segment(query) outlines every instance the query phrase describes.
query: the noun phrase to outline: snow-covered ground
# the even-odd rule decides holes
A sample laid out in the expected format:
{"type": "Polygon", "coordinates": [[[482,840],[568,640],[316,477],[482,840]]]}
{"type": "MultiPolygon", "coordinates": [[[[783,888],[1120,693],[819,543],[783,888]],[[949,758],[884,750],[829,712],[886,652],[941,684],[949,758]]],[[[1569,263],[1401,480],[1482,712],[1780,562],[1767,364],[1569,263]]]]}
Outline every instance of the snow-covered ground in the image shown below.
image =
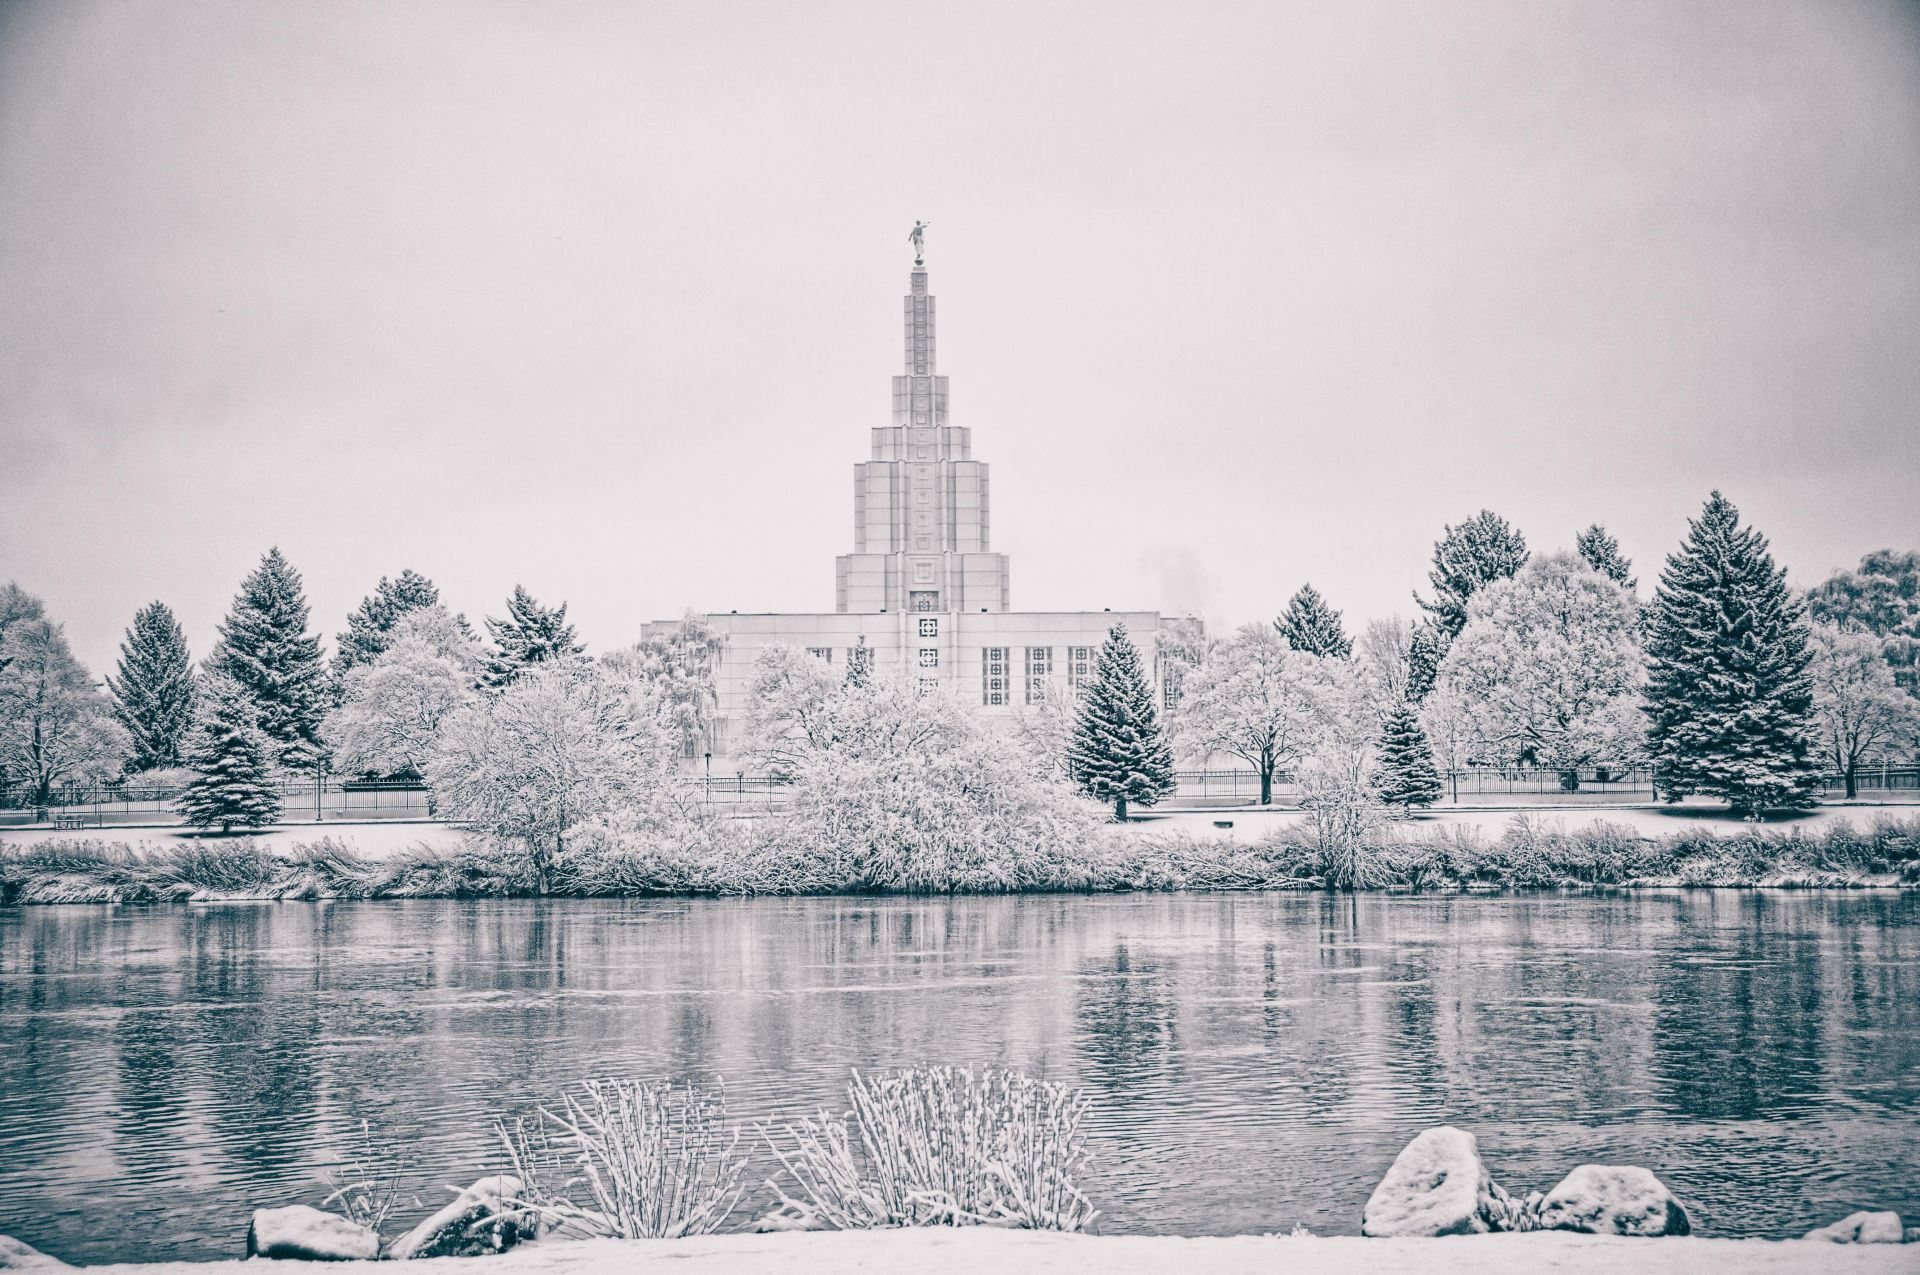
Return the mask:
{"type": "MultiPolygon", "coordinates": [[[[1554,1232],[1427,1239],[1364,1239],[1356,1237],[1100,1237],[978,1228],[715,1236],[695,1239],[531,1244],[496,1257],[436,1259],[437,1270],[489,1275],[623,1275],[656,1268],[680,1275],[713,1275],[779,1271],[783,1275],[839,1275],[844,1272],[925,1275],[1063,1275],[1102,1271],[1111,1275],[1225,1275],[1315,1272],[1321,1275],[1529,1275],[1539,1272],[1577,1272],[1595,1275],[1767,1275],[1791,1272],[1856,1272],[1866,1275],[1920,1272],[1920,1245],[1835,1245],[1827,1243],[1700,1238],[1617,1238],[1554,1232]]],[[[91,1271],[139,1275],[238,1275],[260,1269],[235,1263],[91,1267],[91,1271]]]]}
{"type": "MultiPolygon", "coordinates": [[[[1704,830],[1722,834],[1739,830],[1743,825],[1717,808],[1695,806],[1661,807],[1530,806],[1523,809],[1439,809],[1417,817],[1405,825],[1410,831],[1467,824],[1495,836],[1518,814],[1561,823],[1570,830],[1601,820],[1626,826],[1646,836],[1659,836],[1687,830],[1704,830]]],[[[383,821],[286,824],[255,835],[272,847],[282,848],[327,837],[345,842],[367,857],[382,857],[420,846],[448,850],[459,847],[460,829],[437,821],[383,821]]],[[[1299,810],[1242,809],[1148,812],[1128,827],[1139,834],[1174,831],[1254,840],[1275,828],[1305,818],[1299,810]],[[1215,828],[1216,821],[1231,822],[1231,828],[1215,828]]],[[[178,845],[193,835],[184,826],[97,827],[83,830],[0,829],[0,845],[22,845],[59,838],[105,839],[132,845],[178,845]]],[[[1863,828],[1882,815],[1898,818],[1920,817],[1920,803],[1824,806],[1796,818],[1770,821],[1766,827],[1816,829],[1838,821],[1850,821],[1863,828]]]]}
{"type": "MultiPolygon", "coordinates": [[[[367,857],[381,857],[422,845],[440,849],[456,849],[462,836],[460,830],[444,823],[427,821],[381,821],[356,823],[341,822],[286,824],[253,835],[271,847],[281,849],[329,837],[348,844],[367,857]]],[[[25,845],[55,839],[113,840],[131,846],[174,846],[189,843],[193,833],[183,825],[87,828],[82,830],[0,829],[0,845],[25,845]]]]}
{"type": "MultiPolygon", "coordinates": [[[[1578,807],[1529,806],[1525,808],[1437,809],[1418,816],[1404,825],[1409,831],[1465,825],[1495,836],[1518,814],[1542,821],[1560,823],[1570,831],[1600,821],[1625,826],[1642,835],[1657,837],[1687,831],[1707,831],[1723,834],[1740,830],[1744,825],[1718,807],[1684,806],[1578,807]]],[[[1297,810],[1241,809],[1148,813],[1132,826],[1142,833],[1176,830],[1255,840],[1276,827],[1302,820],[1305,814],[1297,810]],[[1230,821],[1230,829],[1215,828],[1216,821],[1230,821]]],[[[1844,820],[1864,828],[1883,815],[1901,819],[1920,817],[1920,805],[1910,804],[1826,806],[1793,818],[1769,820],[1765,827],[1782,831],[1793,828],[1813,830],[1844,820]]]]}

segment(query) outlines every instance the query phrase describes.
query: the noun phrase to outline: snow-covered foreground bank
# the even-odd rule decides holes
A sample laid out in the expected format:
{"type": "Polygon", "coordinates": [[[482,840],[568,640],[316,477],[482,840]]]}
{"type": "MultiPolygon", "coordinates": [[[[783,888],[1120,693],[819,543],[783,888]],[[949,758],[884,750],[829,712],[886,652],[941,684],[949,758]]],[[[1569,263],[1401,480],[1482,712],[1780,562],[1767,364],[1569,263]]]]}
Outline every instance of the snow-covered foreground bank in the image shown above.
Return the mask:
{"type": "MultiPolygon", "coordinates": [[[[635,1270],[670,1269],[676,1275],[740,1275],[745,1272],[816,1275],[856,1272],[950,1275],[1105,1272],[1111,1275],[1235,1275],[1239,1273],[1314,1272],[1323,1275],[1526,1275],[1543,1272],[1643,1275],[1669,1271],[1697,1275],[1763,1275],[1770,1272],[1858,1272],[1864,1275],[1920,1271],[1920,1245],[1838,1245],[1811,1242],[1689,1237],[1643,1239],[1550,1232],[1415,1239],[1340,1237],[1106,1237],[983,1228],[931,1229],[714,1236],[680,1240],[598,1241],[525,1245],[497,1257],[445,1258],[410,1265],[469,1275],[627,1275],[635,1270]]],[[[89,1267],[88,1271],[151,1275],[239,1275],[238,1262],[89,1267]]],[[[349,1264],[333,1264],[327,1270],[344,1272],[349,1264]]]]}
{"type": "MultiPolygon", "coordinates": [[[[459,849],[464,835],[461,828],[438,821],[370,821],[285,824],[247,834],[269,849],[284,852],[297,845],[333,838],[366,858],[382,858],[417,849],[451,851],[459,849]]],[[[28,846],[54,840],[110,841],[133,847],[145,846],[171,848],[196,843],[200,838],[185,825],[86,828],[77,830],[56,830],[41,828],[0,830],[0,846],[28,846]]]]}

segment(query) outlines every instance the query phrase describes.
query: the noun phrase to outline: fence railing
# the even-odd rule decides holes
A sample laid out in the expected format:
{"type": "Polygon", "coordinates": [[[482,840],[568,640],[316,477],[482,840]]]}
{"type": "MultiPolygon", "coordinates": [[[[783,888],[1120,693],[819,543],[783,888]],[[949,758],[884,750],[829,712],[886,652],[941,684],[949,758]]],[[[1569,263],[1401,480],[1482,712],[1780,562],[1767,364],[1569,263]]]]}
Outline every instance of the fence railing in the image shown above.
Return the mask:
{"type": "MultiPolygon", "coordinates": [[[[1583,767],[1571,772],[1540,768],[1467,767],[1439,772],[1446,795],[1443,802],[1466,802],[1487,797],[1552,797],[1572,799],[1639,797],[1652,800],[1655,794],[1651,770],[1641,767],[1583,767]]],[[[1250,767],[1176,771],[1176,798],[1189,800],[1254,801],[1261,795],[1258,775],[1250,767]]],[[[1855,771],[1855,788],[1862,795],[1920,790],[1920,767],[1875,764],[1855,771]]],[[[1271,792],[1275,801],[1291,801],[1300,795],[1299,785],[1290,771],[1276,771],[1271,792]]],[[[1821,775],[1822,797],[1837,797],[1845,792],[1845,776],[1837,772],[1821,775]]]]}

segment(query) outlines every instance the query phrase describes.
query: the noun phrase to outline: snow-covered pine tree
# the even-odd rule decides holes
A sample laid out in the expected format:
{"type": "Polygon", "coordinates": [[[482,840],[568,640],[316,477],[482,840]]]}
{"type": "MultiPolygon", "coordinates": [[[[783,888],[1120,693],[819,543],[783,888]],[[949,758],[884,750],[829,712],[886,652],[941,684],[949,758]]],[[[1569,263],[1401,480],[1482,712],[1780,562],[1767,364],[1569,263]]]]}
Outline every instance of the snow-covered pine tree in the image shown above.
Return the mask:
{"type": "Polygon", "coordinates": [[[1450,642],[1447,634],[1431,619],[1414,626],[1408,645],[1406,698],[1413,704],[1422,703],[1434,687],[1440,664],[1447,652],[1450,642]]]}
{"type": "Polygon", "coordinates": [[[1638,581],[1631,576],[1631,562],[1622,554],[1618,541],[1597,522],[1576,536],[1576,549],[1580,556],[1595,570],[1631,592],[1636,586],[1638,581]]]}
{"type": "Polygon", "coordinates": [[[172,611],[157,600],[139,611],[123,642],[116,674],[105,679],[114,702],[114,714],[130,736],[131,750],[124,769],[129,773],[181,766],[194,717],[195,678],[185,636],[172,611]]]}
{"type": "Polygon", "coordinates": [[[1427,806],[1439,799],[1443,791],[1431,748],[1413,706],[1403,701],[1394,705],[1384,716],[1377,760],[1377,795],[1383,804],[1407,809],[1416,806],[1427,806]]]}
{"type": "Polygon", "coordinates": [[[864,633],[856,639],[856,645],[849,649],[844,685],[855,689],[867,687],[872,679],[872,668],[873,650],[866,645],[864,633]]]}
{"type": "Polygon", "coordinates": [[[1284,612],[1274,622],[1274,626],[1293,650],[1313,655],[1345,659],[1351,655],[1351,643],[1343,628],[1341,612],[1331,608],[1315,588],[1309,583],[1303,585],[1290,600],[1284,612]]]}
{"type": "Polygon", "coordinates": [[[223,673],[209,673],[201,681],[197,724],[190,739],[188,763],[196,773],[176,802],[187,823],[201,828],[218,826],[223,834],[235,827],[265,827],[275,822],[281,814],[281,799],[273,768],[274,743],[258,727],[255,703],[238,680],[223,673]]]}
{"type": "Polygon", "coordinates": [[[1467,601],[1476,591],[1493,581],[1512,577],[1525,565],[1528,555],[1524,536],[1497,514],[1486,510],[1458,525],[1447,525],[1434,550],[1434,564],[1428,575],[1435,594],[1432,602],[1416,597],[1417,603],[1431,614],[1447,644],[1465,627],[1467,601]]]}
{"type": "Polygon", "coordinates": [[[1651,604],[1647,636],[1649,741],[1656,787],[1668,801],[1695,794],[1724,798],[1736,812],[1756,815],[1770,808],[1797,808],[1811,804],[1816,786],[1816,729],[1808,620],[1804,602],[1786,586],[1784,570],[1776,567],[1761,533],[1740,525],[1738,510],[1715,490],[1681,548],[1669,557],[1651,604]]]}
{"type": "Polygon", "coordinates": [[[313,768],[325,755],[318,728],[332,700],[318,636],[307,633],[309,610],[300,575],[275,546],[263,558],[259,567],[247,577],[220,627],[221,640],[209,658],[208,668],[231,677],[254,706],[257,726],[272,744],[277,763],[294,768],[313,768]]]}
{"type": "Polygon", "coordinates": [[[551,609],[543,607],[521,586],[517,584],[508,601],[508,616],[504,619],[487,618],[485,624],[495,644],[480,678],[480,687],[490,691],[504,689],[532,665],[584,654],[584,647],[577,641],[573,628],[565,622],[567,603],[551,609]]]}
{"type": "Polygon", "coordinates": [[[1092,798],[1114,804],[1115,818],[1125,821],[1129,803],[1149,807],[1175,789],[1172,755],[1155,713],[1151,686],[1124,625],[1114,625],[1101,649],[1092,680],[1082,691],[1068,752],[1069,771],[1075,783],[1092,798]]]}
{"type": "Polygon", "coordinates": [[[439,591],[431,580],[407,567],[395,580],[382,576],[373,593],[365,597],[354,612],[349,615],[346,630],[336,636],[337,652],[331,667],[336,683],[353,668],[371,663],[391,645],[393,627],[404,614],[439,604],[439,591]]]}

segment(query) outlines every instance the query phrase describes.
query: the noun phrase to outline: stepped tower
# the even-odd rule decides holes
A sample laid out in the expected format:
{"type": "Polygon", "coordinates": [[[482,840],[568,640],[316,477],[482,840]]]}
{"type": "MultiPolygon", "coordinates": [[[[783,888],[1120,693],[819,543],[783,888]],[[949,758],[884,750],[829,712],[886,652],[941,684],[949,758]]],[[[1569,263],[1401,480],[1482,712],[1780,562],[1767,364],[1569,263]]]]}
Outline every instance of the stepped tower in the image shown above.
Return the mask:
{"type": "Polygon", "coordinates": [[[836,608],[838,613],[917,612],[1003,612],[1010,609],[1007,556],[990,552],[988,466],[971,458],[970,429],[948,424],[949,378],[936,372],[935,307],[923,261],[916,256],[904,302],[905,372],[892,378],[892,424],[872,429],[870,459],[855,465],[854,551],[837,559],[836,608]]]}

